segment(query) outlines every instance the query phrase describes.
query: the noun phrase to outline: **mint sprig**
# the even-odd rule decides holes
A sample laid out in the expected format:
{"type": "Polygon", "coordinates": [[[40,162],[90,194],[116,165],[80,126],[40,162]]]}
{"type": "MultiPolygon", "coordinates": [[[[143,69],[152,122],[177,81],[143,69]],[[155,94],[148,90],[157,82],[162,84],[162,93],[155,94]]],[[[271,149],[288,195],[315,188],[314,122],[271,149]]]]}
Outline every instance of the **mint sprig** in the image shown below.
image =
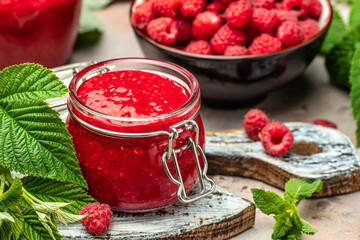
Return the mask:
{"type": "Polygon", "coordinates": [[[82,175],[69,133],[66,128],[66,124],[61,121],[58,113],[49,107],[45,100],[51,98],[60,97],[68,92],[67,88],[52,71],[36,64],[23,64],[9,67],[0,72],[0,220],[0,240],[7,240],[58,240],[62,239],[57,230],[57,223],[66,225],[76,222],[87,216],[78,215],[83,206],[94,201],[82,188],[88,185],[82,175]],[[28,176],[24,178],[13,178],[10,171],[15,171],[28,176]]]}
{"type": "Polygon", "coordinates": [[[360,146],[360,42],[356,44],[356,48],[351,64],[352,66],[350,72],[350,79],[351,89],[350,93],[351,101],[351,106],[353,111],[353,115],[357,125],[356,135],[357,141],[357,145],[360,146]]]}
{"type": "Polygon", "coordinates": [[[300,202],[304,199],[312,196],[313,192],[319,192],[322,187],[322,183],[320,180],[310,183],[300,179],[290,179],[286,184],[284,198],[273,192],[255,188],[251,189],[254,201],[256,205],[263,213],[268,215],[273,214],[276,221],[273,230],[272,239],[291,239],[295,240],[301,237],[302,233],[313,235],[318,231],[311,226],[311,225],[300,217],[297,207],[300,202]]]}

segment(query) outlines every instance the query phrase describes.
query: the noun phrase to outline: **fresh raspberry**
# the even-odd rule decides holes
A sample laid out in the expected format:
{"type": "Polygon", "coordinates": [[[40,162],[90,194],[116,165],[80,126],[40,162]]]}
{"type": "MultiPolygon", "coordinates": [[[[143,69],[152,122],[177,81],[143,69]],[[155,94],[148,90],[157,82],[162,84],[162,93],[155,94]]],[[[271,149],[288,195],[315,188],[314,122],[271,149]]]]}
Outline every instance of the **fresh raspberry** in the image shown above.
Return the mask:
{"type": "Polygon", "coordinates": [[[281,9],[274,9],[270,10],[274,13],[275,13],[277,20],[277,25],[279,25],[285,21],[291,21],[296,22],[298,21],[297,16],[296,16],[289,11],[281,9]]]}
{"type": "Polygon", "coordinates": [[[279,39],[268,34],[264,33],[265,34],[262,34],[258,37],[254,39],[254,40],[251,44],[248,50],[248,53],[251,55],[261,54],[265,53],[269,53],[279,51],[282,49],[282,45],[280,40],[279,39]]]}
{"type": "Polygon", "coordinates": [[[267,33],[271,34],[274,32],[276,23],[277,23],[277,19],[275,13],[267,9],[263,8],[254,8],[251,23],[253,29],[257,30],[262,33],[267,33]]]}
{"type": "Polygon", "coordinates": [[[212,51],[211,46],[209,42],[204,40],[196,40],[198,41],[193,41],[189,43],[185,49],[186,52],[195,53],[197,54],[212,55],[212,51]]]}
{"type": "Polygon", "coordinates": [[[210,41],[211,47],[212,47],[212,51],[216,53],[217,54],[222,55],[227,47],[230,46],[238,45],[242,45],[246,42],[246,38],[245,34],[241,31],[236,29],[231,28],[228,24],[224,24],[226,25],[221,26],[213,36],[210,41]]]}
{"type": "Polygon", "coordinates": [[[283,0],[282,5],[281,5],[283,9],[290,11],[291,11],[300,19],[305,19],[307,18],[309,13],[308,10],[309,0],[283,0]]]}
{"type": "Polygon", "coordinates": [[[260,140],[259,135],[261,131],[270,121],[266,114],[262,111],[257,109],[252,109],[245,114],[243,124],[246,133],[249,138],[255,141],[256,141],[260,140]]]}
{"type": "Polygon", "coordinates": [[[319,32],[320,28],[317,22],[318,21],[316,21],[312,19],[306,19],[308,20],[300,21],[299,24],[304,34],[304,39],[307,40],[311,38],[317,34],[319,32]]]}
{"type": "Polygon", "coordinates": [[[176,28],[178,33],[177,36],[176,42],[182,43],[187,42],[191,39],[192,35],[192,25],[191,21],[188,20],[181,17],[178,17],[174,19],[174,23],[173,23],[176,28]]]}
{"type": "Polygon", "coordinates": [[[81,215],[88,215],[85,219],[81,220],[82,225],[84,226],[86,230],[95,235],[100,234],[106,232],[111,222],[112,218],[112,211],[109,205],[105,204],[101,204],[96,202],[97,203],[92,203],[85,206],[81,209],[80,214],[81,215]]]}
{"type": "Polygon", "coordinates": [[[212,12],[208,11],[206,11],[196,15],[196,16],[192,23],[192,33],[195,39],[201,39],[206,40],[210,38],[218,29],[220,27],[221,21],[220,17],[216,14],[212,12]]]}
{"type": "Polygon", "coordinates": [[[246,47],[240,46],[229,46],[225,49],[224,54],[226,56],[240,56],[247,55],[247,53],[248,51],[246,47]]]}
{"type": "Polygon", "coordinates": [[[141,30],[147,29],[146,28],[148,24],[155,16],[155,15],[152,9],[152,1],[150,0],[151,1],[146,1],[136,7],[132,14],[131,19],[132,25],[136,27],[141,30]]]}
{"type": "Polygon", "coordinates": [[[220,13],[224,12],[224,11],[226,7],[224,3],[217,1],[213,1],[215,2],[212,2],[205,7],[205,11],[209,11],[220,14],[220,13]]]}
{"type": "Polygon", "coordinates": [[[155,13],[156,14],[160,16],[169,17],[173,18],[177,15],[177,11],[179,0],[152,0],[153,4],[153,9],[155,13]]]}
{"type": "Polygon", "coordinates": [[[292,132],[282,123],[278,122],[274,122],[267,125],[262,129],[261,134],[261,142],[266,152],[271,155],[277,156],[282,155],[289,151],[294,141],[294,138],[292,132]]]}
{"type": "Polygon", "coordinates": [[[337,125],[334,123],[330,121],[323,119],[315,119],[312,123],[316,125],[319,125],[331,128],[337,129],[337,125]]]}
{"type": "Polygon", "coordinates": [[[147,32],[150,37],[156,41],[162,44],[170,44],[175,42],[177,38],[178,32],[177,28],[176,27],[173,23],[174,22],[172,18],[166,17],[159,17],[161,18],[154,19],[150,21],[147,27],[147,32]]]}
{"type": "Polygon", "coordinates": [[[276,35],[280,40],[281,41],[283,46],[294,46],[301,43],[304,39],[304,34],[301,28],[298,23],[290,21],[286,21],[281,24],[277,30],[276,35]]]}
{"type": "Polygon", "coordinates": [[[271,9],[275,7],[275,0],[252,0],[252,7],[255,8],[262,8],[271,9]]]}
{"type": "Polygon", "coordinates": [[[180,3],[180,12],[183,17],[190,18],[194,17],[196,15],[201,12],[205,5],[205,0],[181,0],[180,3]]]}
{"type": "Polygon", "coordinates": [[[252,13],[252,9],[249,3],[245,0],[241,0],[239,1],[233,2],[226,8],[225,13],[226,19],[231,27],[240,29],[244,27],[248,24],[251,19],[252,13]]]}
{"type": "Polygon", "coordinates": [[[309,17],[316,19],[320,19],[319,18],[322,12],[322,3],[321,5],[320,1],[316,0],[310,0],[310,2],[308,8],[309,13],[309,17]]]}

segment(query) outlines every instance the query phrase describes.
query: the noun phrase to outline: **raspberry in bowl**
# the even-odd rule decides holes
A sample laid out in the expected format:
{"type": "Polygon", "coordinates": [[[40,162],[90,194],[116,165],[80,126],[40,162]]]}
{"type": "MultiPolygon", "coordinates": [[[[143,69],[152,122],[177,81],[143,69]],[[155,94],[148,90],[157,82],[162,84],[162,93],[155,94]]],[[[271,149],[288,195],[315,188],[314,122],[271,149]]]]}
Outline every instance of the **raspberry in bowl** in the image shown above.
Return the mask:
{"type": "MultiPolygon", "coordinates": [[[[199,81],[202,93],[203,102],[214,106],[230,108],[249,105],[261,99],[269,92],[281,86],[300,75],[312,61],[319,51],[330,24],[332,15],[330,3],[326,0],[284,0],[280,1],[268,0],[234,0],[230,1],[216,0],[206,1],[202,9],[196,8],[197,14],[191,17],[185,16],[181,10],[182,1],[173,0],[170,4],[162,4],[163,13],[156,10],[161,0],[133,0],[130,13],[133,30],[145,56],[170,61],[185,67],[193,73],[199,81]]],[[[183,1],[198,6],[202,6],[202,0],[183,1]]]]}
{"type": "Polygon", "coordinates": [[[75,76],[69,85],[70,93],[68,101],[69,116],[67,120],[68,129],[73,138],[73,142],[83,174],[89,186],[89,194],[102,203],[109,204],[114,211],[141,212],[157,209],[178,201],[188,203],[210,194],[215,188],[214,182],[206,176],[207,164],[203,151],[204,143],[204,128],[199,114],[200,102],[200,92],[198,83],[194,76],[184,69],[176,65],[162,61],[147,59],[116,59],[95,64],[84,69],[75,76]],[[188,193],[200,182],[201,189],[200,193],[188,193]]]}

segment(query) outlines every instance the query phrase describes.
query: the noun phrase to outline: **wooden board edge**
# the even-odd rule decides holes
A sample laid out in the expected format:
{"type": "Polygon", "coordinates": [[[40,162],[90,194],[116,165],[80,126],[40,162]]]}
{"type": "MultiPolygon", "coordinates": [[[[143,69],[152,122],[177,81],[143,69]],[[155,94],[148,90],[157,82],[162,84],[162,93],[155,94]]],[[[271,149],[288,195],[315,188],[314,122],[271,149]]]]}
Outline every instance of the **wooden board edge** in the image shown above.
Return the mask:
{"type": "Polygon", "coordinates": [[[205,225],[190,231],[184,231],[183,233],[171,236],[164,238],[160,238],[163,240],[174,240],[179,239],[183,240],[187,239],[196,240],[222,240],[227,239],[233,237],[250,228],[255,224],[255,213],[256,209],[254,203],[253,203],[245,199],[243,199],[250,203],[250,205],[242,211],[238,213],[231,217],[225,219],[219,222],[212,224],[205,225]]]}
{"type": "MultiPolygon", "coordinates": [[[[212,167],[208,169],[208,174],[213,175],[238,176],[258,180],[284,190],[285,184],[290,178],[303,178],[300,176],[294,175],[271,164],[257,159],[249,158],[244,158],[235,160],[233,159],[228,159],[220,157],[207,156],[208,163],[212,167]]],[[[346,174],[328,179],[323,179],[323,187],[322,191],[313,195],[313,197],[326,197],[359,191],[360,189],[360,170],[355,170],[349,175],[346,174]]]]}

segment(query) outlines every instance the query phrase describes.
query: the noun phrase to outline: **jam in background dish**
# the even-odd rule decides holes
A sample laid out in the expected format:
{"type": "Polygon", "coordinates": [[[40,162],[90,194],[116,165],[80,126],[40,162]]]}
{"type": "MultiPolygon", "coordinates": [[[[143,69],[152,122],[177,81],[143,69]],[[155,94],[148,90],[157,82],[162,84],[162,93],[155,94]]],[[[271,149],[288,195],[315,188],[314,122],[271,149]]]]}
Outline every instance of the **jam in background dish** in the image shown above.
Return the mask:
{"type": "Polygon", "coordinates": [[[0,70],[11,65],[27,62],[39,63],[47,67],[54,67],[66,63],[72,51],[77,35],[81,6],[81,0],[6,0],[0,2],[0,70]]]}
{"type": "MultiPolygon", "coordinates": [[[[69,117],[67,121],[69,131],[73,137],[74,144],[84,176],[89,186],[89,193],[100,202],[110,204],[114,210],[135,212],[155,209],[177,201],[177,194],[178,186],[171,182],[166,174],[162,162],[162,157],[168,142],[168,135],[149,137],[138,137],[134,138],[114,136],[93,131],[79,123],[73,117],[69,117]]],[[[77,117],[93,126],[115,132],[125,132],[138,133],[158,131],[169,131],[169,127],[174,124],[190,118],[195,115],[199,107],[198,103],[191,111],[172,114],[171,111],[178,109],[189,100],[189,91],[172,79],[153,73],[142,71],[126,70],[110,72],[94,76],[82,84],[77,90],[77,97],[88,107],[96,111],[93,115],[84,116],[70,103],[69,108],[77,117]],[[104,113],[107,117],[101,116],[95,113],[104,113]],[[168,114],[166,118],[161,117],[168,114]]],[[[192,151],[188,149],[177,154],[186,192],[190,191],[198,181],[198,175],[192,151]]],[[[187,137],[194,137],[194,133],[190,131],[183,131],[178,139],[174,141],[175,148],[179,148],[185,145],[187,137]]],[[[200,129],[199,145],[204,147],[204,129],[199,115],[194,118],[200,129]]],[[[168,167],[176,179],[176,173],[172,158],[168,163],[168,167]]]]}

